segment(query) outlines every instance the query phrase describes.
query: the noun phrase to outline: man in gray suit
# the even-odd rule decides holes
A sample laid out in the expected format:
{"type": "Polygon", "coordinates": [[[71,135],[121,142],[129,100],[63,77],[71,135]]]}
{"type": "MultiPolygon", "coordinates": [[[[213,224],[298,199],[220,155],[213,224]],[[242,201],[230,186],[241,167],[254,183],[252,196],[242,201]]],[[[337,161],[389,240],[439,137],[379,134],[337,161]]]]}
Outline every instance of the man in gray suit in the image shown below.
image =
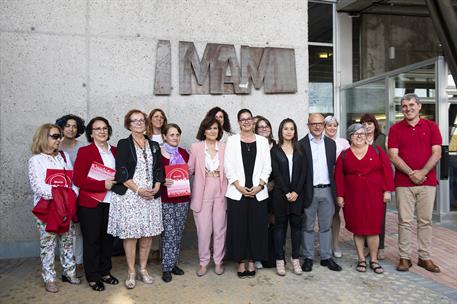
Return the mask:
{"type": "Polygon", "coordinates": [[[318,219],[320,238],[320,255],[321,259],[320,264],[327,267],[333,271],[340,271],[343,269],[332,259],[331,240],[331,228],[332,220],[335,209],[335,186],[333,178],[334,167],[336,160],[336,146],[335,141],[323,135],[324,127],[324,117],[320,114],[311,114],[308,119],[309,134],[302,138],[299,142],[303,150],[307,164],[305,191],[305,208],[302,228],[303,230],[303,246],[305,259],[301,269],[306,272],[311,272],[314,258],[314,245],[315,235],[314,231],[316,215],[318,219]]]}

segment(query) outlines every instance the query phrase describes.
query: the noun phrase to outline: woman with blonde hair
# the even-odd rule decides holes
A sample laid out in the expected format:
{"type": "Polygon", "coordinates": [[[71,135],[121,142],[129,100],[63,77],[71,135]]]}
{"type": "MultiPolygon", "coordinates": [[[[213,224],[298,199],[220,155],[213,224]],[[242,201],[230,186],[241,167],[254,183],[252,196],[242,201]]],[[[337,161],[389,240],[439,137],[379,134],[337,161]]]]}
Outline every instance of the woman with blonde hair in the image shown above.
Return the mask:
{"type": "MultiPolygon", "coordinates": [[[[64,174],[74,169],[67,153],[63,152],[59,152],[59,145],[62,139],[62,131],[59,126],[52,124],[44,124],[36,130],[31,148],[33,156],[29,159],[28,166],[28,172],[30,184],[33,192],[33,196],[34,206],[41,205],[49,205],[55,200],[54,194],[59,194],[58,186],[52,185],[48,182],[46,177],[51,172],[48,170],[63,170],[64,174]]],[[[74,227],[70,220],[66,221],[68,226],[65,232],[61,231],[50,231],[51,223],[49,219],[45,222],[44,219],[37,218],[37,226],[40,236],[40,254],[42,265],[42,275],[45,285],[45,289],[49,292],[55,293],[59,291],[56,282],[56,274],[54,266],[55,249],[59,243],[60,258],[63,270],[62,281],[74,284],[80,284],[80,280],[76,277],[76,264],[74,260],[73,245],[74,227]]],[[[68,179],[64,179],[67,181],[61,187],[72,187],[72,190],[67,190],[68,197],[72,196],[73,200],[61,201],[54,203],[65,204],[70,208],[76,209],[76,195],[77,189],[73,187],[71,181],[68,185],[68,179]]]]}

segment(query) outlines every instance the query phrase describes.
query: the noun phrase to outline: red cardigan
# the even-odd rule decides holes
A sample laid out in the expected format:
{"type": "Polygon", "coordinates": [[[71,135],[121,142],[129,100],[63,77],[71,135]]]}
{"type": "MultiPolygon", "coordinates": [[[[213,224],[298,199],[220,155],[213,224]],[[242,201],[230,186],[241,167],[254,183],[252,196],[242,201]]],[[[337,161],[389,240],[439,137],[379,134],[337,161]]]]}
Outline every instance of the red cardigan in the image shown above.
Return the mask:
{"type": "MultiPolygon", "coordinates": [[[[76,203],[80,206],[90,208],[94,208],[98,206],[99,202],[91,197],[90,193],[107,191],[106,190],[104,181],[98,181],[88,177],[87,176],[93,161],[103,164],[103,161],[97,147],[94,143],[89,144],[89,145],[79,148],[76,159],[75,159],[73,175],[74,183],[80,189],[78,198],[76,203]]],[[[117,147],[111,146],[111,151],[114,157],[115,156],[117,147]]]]}

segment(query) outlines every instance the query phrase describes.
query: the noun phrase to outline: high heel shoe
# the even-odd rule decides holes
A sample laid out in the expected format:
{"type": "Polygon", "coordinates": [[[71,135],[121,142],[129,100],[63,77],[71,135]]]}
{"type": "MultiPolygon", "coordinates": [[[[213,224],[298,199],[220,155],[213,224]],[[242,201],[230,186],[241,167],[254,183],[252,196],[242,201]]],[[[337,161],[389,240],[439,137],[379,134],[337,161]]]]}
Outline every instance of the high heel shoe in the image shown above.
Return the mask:
{"type": "Polygon", "coordinates": [[[128,277],[125,282],[125,285],[127,289],[131,289],[135,288],[136,284],[136,283],[135,279],[136,275],[135,273],[130,273],[129,272],[128,277]]]}
{"type": "Polygon", "coordinates": [[[140,268],[138,275],[139,277],[143,282],[143,283],[148,284],[152,284],[154,280],[152,276],[150,276],[146,269],[141,270],[140,268]]]}

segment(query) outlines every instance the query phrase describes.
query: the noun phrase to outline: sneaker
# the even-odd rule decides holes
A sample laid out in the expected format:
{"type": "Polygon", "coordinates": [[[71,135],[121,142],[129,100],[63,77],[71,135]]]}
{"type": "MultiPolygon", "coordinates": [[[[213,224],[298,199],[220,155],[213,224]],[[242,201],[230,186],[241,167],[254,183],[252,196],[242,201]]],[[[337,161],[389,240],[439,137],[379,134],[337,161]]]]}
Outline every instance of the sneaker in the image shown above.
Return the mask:
{"type": "Polygon", "coordinates": [[[263,267],[262,263],[259,261],[255,261],[255,268],[258,269],[262,269],[263,267]]]}
{"type": "Polygon", "coordinates": [[[291,261],[292,259],[292,264],[294,273],[298,275],[301,275],[303,272],[300,264],[300,260],[298,259],[293,259],[292,257],[291,261]]]}
{"type": "Polygon", "coordinates": [[[284,261],[285,260],[276,260],[276,271],[279,276],[285,276],[286,274],[285,266],[284,261]]]}
{"type": "Polygon", "coordinates": [[[341,258],[342,256],[342,252],[340,251],[334,251],[333,254],[334,257],[337,258],[341,258]]]}
{"type": "Polygon", "coordinates": [[[57,293],[59,291],[55,281],[49,281],[45,283],[45,287],[46,291],[53,293],[57,293]]]}

